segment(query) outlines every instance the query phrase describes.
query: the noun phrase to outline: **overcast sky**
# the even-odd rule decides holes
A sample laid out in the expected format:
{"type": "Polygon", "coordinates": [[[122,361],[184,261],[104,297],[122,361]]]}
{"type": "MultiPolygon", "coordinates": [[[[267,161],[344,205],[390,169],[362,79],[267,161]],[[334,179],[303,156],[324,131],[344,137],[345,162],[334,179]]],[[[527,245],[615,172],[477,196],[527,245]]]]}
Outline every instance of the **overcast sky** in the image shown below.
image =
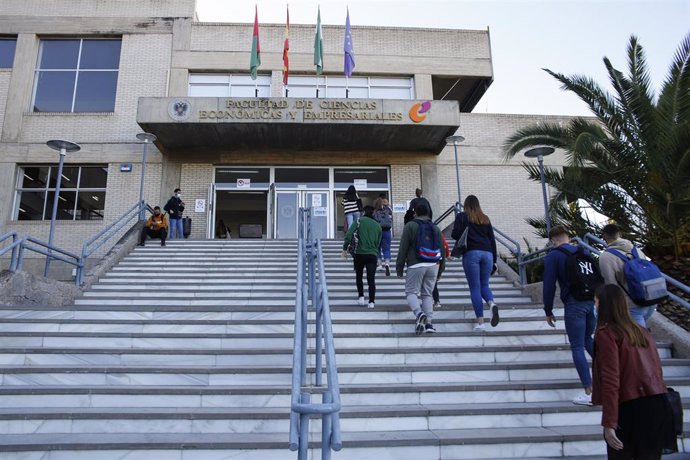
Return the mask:
{"type": "MultiPolygon", "coordinates": [[[[416,1],[384,0],[353,0],[348,2],[340,0],[295,0],[289,2],[291,24],[315,24],[317,7],[320,3],[322,24],[344,25],[346,6],[349,6],[351,25],[369,25],[471,29],[490,29],[494,71],[494,82],[477,106],[474,112],[564,115],[589,115],[587,108],[573,95],[560,90],[558,82],[540,69],[545,68],[567,74],[585,74],[606,85],[608,79],[601,59],[606,55],[618,69],[627,69],[626,49],[630,35],[636,34],[645,48],[653,82],[658,88],[664,80],[670,63],[683,37],[690,33],[690,0],[545,0],[539,1],[517,0],[420,0],[416,1]]],[[[258,5],[260,23],[284,23],[286,1],[270,0],[197,0],[197,11],[201,22],[254,22],[254,4],[258,5]]],[[[357,53],[357,35],[353,33],[355,60],[357,53]]]]}

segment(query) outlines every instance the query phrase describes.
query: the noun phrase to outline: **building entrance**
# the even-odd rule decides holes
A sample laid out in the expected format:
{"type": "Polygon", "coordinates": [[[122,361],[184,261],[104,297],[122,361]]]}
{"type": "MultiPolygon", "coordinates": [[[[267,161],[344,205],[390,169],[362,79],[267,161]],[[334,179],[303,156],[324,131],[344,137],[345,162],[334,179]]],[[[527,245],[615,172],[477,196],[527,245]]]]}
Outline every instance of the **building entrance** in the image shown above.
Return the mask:
{"type": "Polygon", "coordinates": [[[275,238],[288,239],[297,238],[298,234],[298,219],[299,215],[298,210],[300,207],[312,209],[312,229],[314,237],[324,239],[329,237],[329,219],[331,215],[330,208],[330,194],[328,190],[322,191],[313,190],[287,191],[282,190],[276,192],[275,231],[275,238]]]}
{"type": "Polygon", "coordinates": [[[326,167],[227,167],[215,168],[214,181],[209,190],[209,218],[208,237],[217,239],[230,238],[269,238],[293,239],[298,237],[299,207],[312,208],[312,229],[316,238],[343,238],[344,217],[341,203],[344,192],[351,185],[355,185],[364,205],[371,204],[382,192],[390,198],[389,172],[387,167],[350,168],[326,167]]]}

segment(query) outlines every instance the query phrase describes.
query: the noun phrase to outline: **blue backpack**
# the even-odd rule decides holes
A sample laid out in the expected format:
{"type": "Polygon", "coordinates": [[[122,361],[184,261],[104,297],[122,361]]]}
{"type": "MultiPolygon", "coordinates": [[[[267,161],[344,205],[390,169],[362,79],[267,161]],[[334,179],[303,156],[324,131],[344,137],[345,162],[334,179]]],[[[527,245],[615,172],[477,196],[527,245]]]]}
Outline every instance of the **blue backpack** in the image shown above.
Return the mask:
{"type": "Polygon", "coordinates": [[[649,306],[654,305],[664,300],[668,297],[668,293],[666,285],[666,281],[658,267],[652,262],[640,257],[637,248],[633,247],[632,251],[629,257],[617,250],[613,249],[607,249],[607,251],[621,259],[624,263],[623,271],[628,290],[625,291],[635,304],[642,306],[649,306]]]}
{"type": "Polygon", "coordinates": [[[441,242],[439,236],[440,235],[436,232],[437,226],[428,220],[414,219],[414,222],[418,223],[416,246],[416,254],[419,259],[426,262],[436,262],[442,259],[441,250],[441,242]]]}

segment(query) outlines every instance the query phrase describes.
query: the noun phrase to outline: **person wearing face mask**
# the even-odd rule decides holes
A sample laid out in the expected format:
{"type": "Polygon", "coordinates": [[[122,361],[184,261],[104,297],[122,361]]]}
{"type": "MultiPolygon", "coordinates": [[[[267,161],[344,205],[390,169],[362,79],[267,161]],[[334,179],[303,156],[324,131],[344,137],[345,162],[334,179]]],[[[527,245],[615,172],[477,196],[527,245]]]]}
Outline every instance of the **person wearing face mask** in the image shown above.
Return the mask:
{"type": "Polygon", "coordinates": [[[182,214],[185,208],[185,204],[181,198],[181,189],[176,188],[172,197],[168,201],[164,207],[164,211],[168,213],[170,221],[170,239],[176,239],[174,238],[182,239],[184,238],[183,231],[183,225],[182,214]]]}
{"type": "Polygon", "coordinates": [[[168,231],[168,223],[159,206],[155,206],[153,215],[149,217],[141,232],[139,246],[145,246],[145,243],[147,236],[154,238],[161,238],[161,246],[165,246],[165,243],[168,231]]]}

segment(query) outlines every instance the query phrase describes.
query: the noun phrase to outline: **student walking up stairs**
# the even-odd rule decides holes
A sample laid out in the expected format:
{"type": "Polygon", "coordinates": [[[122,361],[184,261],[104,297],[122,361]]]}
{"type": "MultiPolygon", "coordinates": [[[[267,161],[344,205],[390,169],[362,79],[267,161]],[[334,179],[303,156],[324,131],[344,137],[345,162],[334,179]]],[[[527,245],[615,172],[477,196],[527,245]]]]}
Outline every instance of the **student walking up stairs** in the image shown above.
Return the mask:
{"type": "MultiPolygon", "coordinates": [[[[296,265],[296,241],[171,241],[137,248],[71,305],[59,308],[0,307],[0,460],[127,459],[219,460],[223,459],[264,460],[297,458],[288,448],[288,437],[296,265]]],[[[333,459],[434,460],[517,458],[605,458],[599,408],[571,404],[580,387],[562,326],[552,329],[543,321],[543,310],[502,277],[491,277],[491,287],[502,314],[499,326],[483,332],[473,332],[475,317],[460,262],[451,260],[439,285],[444,307],[433,316],[437,333],[416,336],[404,295],[403,280],[378,275],[375,309],[359,306],[351,259],[341,259],[342,241],[323,241],[343,406],[340,416],[344,448],[333,459]]],[[[690,398],[690,361],[673,358],[670,343],[658,342],[666,383],[690,398]]],[[[319,421],[313,421],[312,459],[319,458],[319,421]]],[[[679,446],[690,452],[688,435],[679,446]]],[[[314,400],[319,400],[319,389],[312,389],[314,400]]],[[[562,309],[554,308],[555,317],[562,317],[562,309]]]]}

